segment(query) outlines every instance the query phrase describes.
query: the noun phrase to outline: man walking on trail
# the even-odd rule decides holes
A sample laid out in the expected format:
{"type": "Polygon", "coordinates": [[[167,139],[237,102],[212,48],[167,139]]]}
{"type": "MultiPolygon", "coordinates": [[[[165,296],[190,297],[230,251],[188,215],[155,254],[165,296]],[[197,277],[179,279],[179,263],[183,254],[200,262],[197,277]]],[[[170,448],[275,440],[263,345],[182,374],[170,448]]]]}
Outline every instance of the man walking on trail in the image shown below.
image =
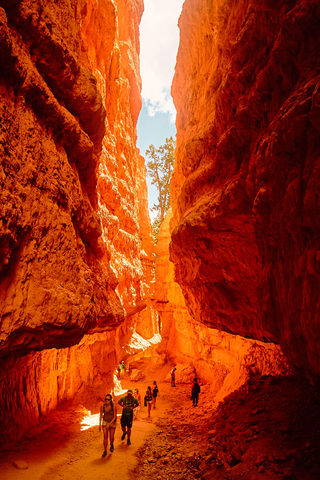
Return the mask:
{"type": "Polygon", "coordinates": [[[198,405],[198,399],[200,391],[200,387],[198,383],[198,379],[196,378],[194,378],[193,385],[192,384],[191,398],[193,402],[193,405],[194,407],[198,405]]]}
{"type": "Polygon", "coordinates": [[[152,398],[152,402],[154,410],[156,407],[156,403],[157,397],[159,393],[159,388],[158,390],[157,382],[155,381],[153,381],[152,398]]]}
{"type": "Polygon", "coordinates": [[[175,384],[175,375],[176,367],[174,367],[171,371],[171,386],[173,387],[177,386],[175,384]]]}
{"type": "Polygon", "coordinates": [[[125,371],[126,367],[124,360],[123,359],[119,365],[120,375],[120,377],[123,377],[125,375],[125,371]]]}
{"type": "Polygon", "coordinates": [[[131,438],[131,433],[133,418],[133,411],[139,404],[137,399],[133,395],[132,389],[129,389],[126,395],[121,398],[118,403],[123,408],[122,412],[121,421],[121,425],[123,433],[121,440],[124,440],[127,434],[127,444],[130,445],[131,443],[130,436],[131,438]]]}

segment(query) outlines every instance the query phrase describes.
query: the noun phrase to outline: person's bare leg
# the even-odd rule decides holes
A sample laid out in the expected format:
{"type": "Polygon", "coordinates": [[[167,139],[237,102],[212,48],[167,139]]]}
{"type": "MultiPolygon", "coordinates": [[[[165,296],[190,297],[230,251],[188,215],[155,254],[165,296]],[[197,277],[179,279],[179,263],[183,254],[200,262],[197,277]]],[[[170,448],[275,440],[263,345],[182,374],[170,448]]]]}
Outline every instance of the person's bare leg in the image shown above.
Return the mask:
{"type": "Polygon", "coordinates": [[[148,402],[148,417],[150,417],[151,406],[151,402],[148,402]]]}
{"type": "Polygon", "coordinates": [[[113,428],[111,428],[109,429],[110,435],[109,433],[110,439],[110,451],[113,451],[114,449],[114,442],[115,430],[117,429],[113,428]]]}
{"type": "Polygon", "coordinates": [[[121,440],[124,440],[125,436],[127,433],[127,428],[126,427],[122,427],[122,430],[123,434],[121,438],[121,440]]]}
{"type": "Polygon", "coordinates": [[[131,428],[128,427],[127,430],[127,444],[131,445],[129,444],[131,444],[131,439],[130,441],[131,435],[131,428]]]}
{"type": "Polygon", "coordinates": [[[108,430],[104,425],[103,428],[104,442],[103,440],[104,448],[104,455],[106,454],[105,452],[107,452],[108,444],[108,430]]]}

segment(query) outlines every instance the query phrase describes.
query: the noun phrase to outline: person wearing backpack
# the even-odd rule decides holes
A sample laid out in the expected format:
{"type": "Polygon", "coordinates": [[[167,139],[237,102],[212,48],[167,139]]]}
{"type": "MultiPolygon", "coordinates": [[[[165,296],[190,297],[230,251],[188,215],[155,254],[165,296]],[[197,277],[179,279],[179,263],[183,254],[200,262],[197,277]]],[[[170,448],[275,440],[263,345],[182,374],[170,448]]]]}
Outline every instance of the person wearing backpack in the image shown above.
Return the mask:
{"type": "Polygon", "coordinates": [[[120,377],[124,377],[125,373],[126,367],[124,360],[123,359],[119,365],[120,375],[120,377]]]}
{"type": "Polygon", "coordinates": [[[193,385],[192,384],[191,398],[193,402],[193,405],[194,407],[198,405],[198,400],[200,391],[200,387],[198,383],[198,379],[196,378],[194,378],[193,385]]]}
{"type": "Polygon", "coordinates": [[[130,445],[131,443],[131,433],[133,418],[133,411],[139,404],[137,399],[133,395],[132,389],[129,389],[126,395],[120,398],[119,404],[122,408],[121,425],[123,433],[121,439],[124,440],[127,434],[127,444],[130,445]]]}
{"type": "Polygon", "coordinates": [[[153,381],[152,398],[152,402],[154,410],[156,407],[156,403],[157,397],[159,393],[158,386],[156,381],[153,381]]]}
{"type": "Polygon", "coordinates": [[[99,426],[99,433],[101,430],[101,425],[103,431],[104,439],[103,437],[104,451],[101,457],[105,457],[107,455],[108,443],[108,435],[110,438],[110,452],[114,452],[114,439],[116,427],[117,415],[117,406],[113,403],[111,394],[106,394],[104,402],[100,409],[99,426]]]}

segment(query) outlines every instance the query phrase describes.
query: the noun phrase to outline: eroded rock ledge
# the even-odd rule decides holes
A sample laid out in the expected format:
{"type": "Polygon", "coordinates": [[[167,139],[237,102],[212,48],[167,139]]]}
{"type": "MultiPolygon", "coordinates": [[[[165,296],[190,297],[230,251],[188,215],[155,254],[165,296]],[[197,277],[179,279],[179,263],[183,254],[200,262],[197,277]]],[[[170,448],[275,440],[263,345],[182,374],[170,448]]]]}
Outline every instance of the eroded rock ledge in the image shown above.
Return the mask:
{"type": "Polygon", "coordinates": [[[319,49],[320,7],[318,1],[226,1],[186,0],[180,20],[181,39],[173,87],[173,94],[177,112],[177,151],[174,178],[172,184],[172,199],[175,227],[172,235],[171,258],[175,264],[176,278],[182,289],[191,315],[209,326],[260,340],[278,342],[292,362],[316,376],[320,374],[319,287],[320,280],[319,257],[319,132],[320,128],[319,89],[320,74],[319,49]]]}
{"type": "Polygon", "coordinates": [[[115,366],[124,353],[121,346],[136,329],[150,337],[158,330],[149,300],[152,279],[153,247],[147,201],[146,168],[136,146],[136,124],[141,105],[139,63],[139,25],[143,9],[143,0],[78,0],[51,2],[40,0],[3,0],[0,9],[0,278],[0,395],[1,427],[6,430],[5,441],[18,439],[44,415],[62,402],[76,397],[84,402],[89,391],[99,397],[112,385],[115,366]]]}
{"type": "Polygon", "coordinates": [[[169,260],[170,224],[172,220],[172,212],[169,210],[160,228],[159,239],[156,250],[157,257],[156,264],[156,284],[154,298],[154,306],[160,316],[162,327],[162,341],[157,350],[168,362],[177,366],[177,381],[191,383],[195,373],[200,381],[210,386],[210,390],[214,399],[218,403],[253,377],[268,375],[274,376],[281,375],[285,376],[291,373],[289,365],[279,346],[271,342],[267,343],[249,339],[205,326],[191,317],[186,307],[185,301],[180,287],[174,280],[174,266],[169,260]]]}
{"type": "Polygon", "coordinates": [[[12,353],[20,354],[52,347],[65,347],[78,343],[83,335],[117,327],[126,316],[145,308],[142,263],[152,253],[141,244],[151,234],[140,230],[139,214],[143,211],[136,193],[147,189],[138,173],[145,168],[136,146],[136,123],[141,103],[138,61],[139,47],[138,28],[143,9],[142,1],[62,1],[57,3],[3,0],[0,10],[0,105],[1,135],[0,196],[0,293],[1,317],[0,357],[12,353]],[[124,267],[128,270],[127,279],[123,279],[124,267]]]}

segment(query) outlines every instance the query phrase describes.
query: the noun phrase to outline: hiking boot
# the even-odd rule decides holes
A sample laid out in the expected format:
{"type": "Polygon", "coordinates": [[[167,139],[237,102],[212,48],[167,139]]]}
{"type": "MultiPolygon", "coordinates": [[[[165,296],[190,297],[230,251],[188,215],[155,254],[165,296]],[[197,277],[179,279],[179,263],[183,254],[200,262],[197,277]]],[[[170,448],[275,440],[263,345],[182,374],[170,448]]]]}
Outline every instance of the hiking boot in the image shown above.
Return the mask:
{"type": "Polygon", "coordinates": [[[126,433],[123,433],[122,437],[121,435],[121,440],[124,440],[127,432],[125,432],[126,433]]]}
{"type": "Polygon", "coordinates": [[[105,450],[102,455],[102,457],[105,457],[107,455],[107,451],[105,450]]]}
{"type": "Polygon", "coordinates": [[[130,439],[128,437],[127,441],[127,445],[130,445],[131,443],[130,439]]]}
{"type": "Polygon", "coordinates": [[[114,446],[112,443],[110,447],[110,452],[113,452],[114,450],[114,446]]]}

